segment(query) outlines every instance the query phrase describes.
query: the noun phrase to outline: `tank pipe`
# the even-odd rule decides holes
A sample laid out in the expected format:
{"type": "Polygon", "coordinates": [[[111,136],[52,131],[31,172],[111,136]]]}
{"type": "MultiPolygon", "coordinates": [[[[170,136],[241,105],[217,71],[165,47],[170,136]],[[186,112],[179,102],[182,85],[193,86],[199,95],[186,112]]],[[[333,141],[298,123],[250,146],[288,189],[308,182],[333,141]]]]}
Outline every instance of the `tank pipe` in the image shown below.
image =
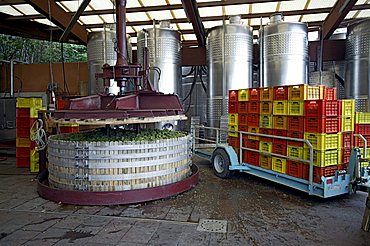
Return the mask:
{"type": "Polygon", "coordinates": [[[116,13],[117,25],[116,30],[117,34],[117,49],[118,47],[117,55],[117,59],[116,66],[124,66],[128,65],[127,58],[124,56],[127,54],[126,33],[126,0],[116,0],[116,13]]]}
{"type": "Polygon", "coordinates": [[[261,16],[260,23],[259,41],[260,59],[260,68],[259,66],[260,72],[260,86],[263,87],[264,87],[264,75],[263,77],[264,69],[263,71],[264,63],[263,46],[264,40],[263,42],[264,34],[264,28],[262,24],[262,18],[261,16]]]}
{"type": "Polygon", "coordinates": [[[323,36],[322,27],[319,27],[320,40],[320,44],[319,57],[318,62],[320,78],[320,85],[322,85],[322,75],[323,59],[323,36]]]}
{"type": "MultiPolygon", "coordinates": [[[[368,112],[370,112],[370,67],[368,67],[368,94],[367,92],[368,96],[368,112]]],[[[370,61],[370,48],[369,50],[368,58],[370,61]]],[[[370,46],[370,38],[369,40],[369,48],[370,46]]],[[[366,146],[368,145],[363,145],[366,146]]],[[[365,149],[366,151],[366,148],[365,149]]]]}
{"type": "Polygon", "coordinates": [[[222,115],[227,114],[227,112],[225,112],[226,106],[225,108],[226,102],[226,88],[227,90],[226,83],[226,79],[225,62],[225,24],[225,17],[223,17],[223,23],[222,40],[222,78],[222,105],[223,112],[222,110],[222,115]]]}
{"type": "Polygon", "coordinates": [[[14,97],[14,60],[11,60],[10,63],[11,72],[10,81],[10,97],[14,97]]]}

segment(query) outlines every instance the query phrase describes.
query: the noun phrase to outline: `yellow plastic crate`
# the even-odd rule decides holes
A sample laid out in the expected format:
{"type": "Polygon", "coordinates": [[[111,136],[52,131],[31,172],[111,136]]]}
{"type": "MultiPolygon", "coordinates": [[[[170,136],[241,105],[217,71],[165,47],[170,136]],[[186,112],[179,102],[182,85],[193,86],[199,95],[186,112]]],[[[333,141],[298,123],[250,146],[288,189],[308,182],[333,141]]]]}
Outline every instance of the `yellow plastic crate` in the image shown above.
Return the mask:
{"type": "Polygon", "coordinates": [[[287,148],[287,156],[295,158],[303,159],[303,147],[293,146],[288,145],[287,148]]]}
{"type": "Polygon", "coordinates": [[[238,125],[238,114],[234,114],[234,113],[232,114],[228,114],[228,124],[231,125],[238,125]]]}
{"type": "Polygon", "coordinates": [[[260,128],[272,128],[272,115],[260,115],[260,128]]]}
{"type": "Polygon", "coordinates": [[[304,101],[302,100],[300,101],[288,101],[288,114],[292,116],[303,116],[304,114],[304,101]]]}
{"type": "Polygon", "coordinates": [[[249,99],[249,89],[240,89],[238,92],[238,101],[248,101],[249,99]]]}
{"type": "Polygon", "coordinates": [[[269,155],[260,154],[260,167],[270,170],[272,169],[272,157],[269,155]]]}
{"type": "Polygon", "coordinates": [[[273,102],[267,101],[262,101],[264,102],[260,102],[260,114],[266,114],[270,115],[272,114],[273,102]]]}
{"type": "Polygon", "coordinates": [[[301,84],[303,85],[293,85],[288,87],[288,99],[291,100],[304,100],[305,98],[305,85],[301,84]]]}
{"type": "Polygon", "coordinates": [[[309,141],[312,145],[314,149],[319,150],[323,150],[338,149],[342,147],[342,137],[341,133],[336,134],[314,133],[307,133],[307,131],[304,135],[304,139],[309,141]]]}
{"type": "Polygon", "coordinates": [[[16,138],[16,147],[30,147],[31,145],[31,140],[28,138],[16,138]]]}
{"type": "Polygon", "coordinates": [[[266,152],[267,152],[271,153],[272,151],[272,142],[268,142],[260,141],[259,146],[259,150],[266,152]]]}
{"type": "MultiPolygon", "coordinates": [[[[248,132],[253,133],[259,133],[259,128],[257,127],[249,126],[248,128],[248,132]]],[[[259,139],[259,137],[258,136],[254,136],[248,135],[248,139],[260,140],[259,139]]]]}
{"type": "MultiPolygon", "coordinates": [[[[366,156],[365,159],[366,158],[370,159],[370,148],[367,148],[366,150],[367,154],[366,152],[366,156]]],[[[361,157],[364,158],[364,153],[364,148],[358,148],[360,149],[361,157]]]]}
{"type": "Polygon", "coordinates": [[[305,100],[317,100],[324,99],[324,91],[325,87],[323,86],[311,86],[307,85],[307,88],[305,94],[305,100]]]}
{"type": "Polygon", "coordinates": [[[273,99],[273,87],[267,87],[265,88],[260,88],[260,100],[263,101],[272,101],[273,99]]]}
{"type": "Polygon", "coordinates": [[[284,100],[285,101],[274,101],[273,104],[273,114],[276,115],[288,115],[288,101],[284,100]]]}
{"type": "Polygon", "coordinates": [[[284,173],[285,175],[286,171],[286,159],[276,157],[272,157],[272,170],[277,172],[284,173]]]}
{"type": "Polygon", "coordinates": [[[30,108],[30,118],[38,118],[38,112],[41,110],[46,110],[46,107],[42,107],[38,108],[30,108]]]}
{"type": "Polygon", "coordinates": [[[30,172],[39,172],[39,154],[37,150],[31,150],[30,153],[30,172]]]}
{"type": "MultiPolygon", "coordinates": [[[[333,150],[323,150],[325,151],[319,150],[314,150],[313,153],[313,161],[315,166],[322,167],[337,165],[341,163],[341,158],[340,151],[337,149],[333,150]]],[[[304,152],[304,159],[309,160],[310,154],[310,149],[305,147],[304,152]]]]}
{"type": "Polygon", "coordinates": [[[353,131],[354,131],[354,124],[355,118],[352,116],[342,116],[342,121],[341,126],[342,132],[353,131]]]}
{"type": "Polygon", "coordinates": [[[287,116],[273,116],[273,128],[276,129],[287,130],[287,116]]]}
{"type": "Polygon", "coordinates": [[[351,116],[353,117],[355,113],[355,100],[351,99],[344,99],[346,100],[342,100],[342,116],[351,116]]]}
{"type": "Polygon", "coordinates": [[[230,125],[229,123],[228,130],[232,131],[236,131],[234,132],[228,132],[228,136],[234,137],[238,137],[239,135],[238,131],[237,133],[238,129],[238,125],[230,125]]]}
{"type": "Polygon", "coordinates": [[[370,124],[370,112],[356,112],[355,115],[355,123],[358,124],[370,124]]]}
{"type": "Polygon", "coordinates": [[[16,107],[19,108],[41,108],[42,106],[42,98],[19,98],[21,97],[17,98],[16,107]]]}

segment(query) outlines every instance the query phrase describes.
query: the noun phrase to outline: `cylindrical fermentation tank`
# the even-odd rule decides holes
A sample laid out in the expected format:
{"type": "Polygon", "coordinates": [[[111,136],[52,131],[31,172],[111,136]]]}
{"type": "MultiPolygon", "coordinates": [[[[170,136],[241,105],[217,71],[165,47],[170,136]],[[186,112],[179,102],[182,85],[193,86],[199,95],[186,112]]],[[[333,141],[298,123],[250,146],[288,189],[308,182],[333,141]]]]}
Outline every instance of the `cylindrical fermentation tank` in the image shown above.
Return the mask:
{"type": "MultiPolygon", "coordinates": [[[[88,65],[89,76],[88,91],[90,95],[99,93],[105,91],[104,85],[102,80],[97,80],[94,74],[102,72],[102,68],[104,64],[108,64],[112,66],[116,64],[117,55],[115,50],[116,34],[116,25],[111,25],[108,27],[104,27],[104,30],[101,31],[91,32],[88,35],[87,51],[88,65]]],[[[127,55],[129,63],[132,61],[132,46],[130,40],[130,36],[128,35],[126,36],[127,48],[127,55]]],[[[114,94],[118,94],[119,90],[118,86],[116,81],[111,80],[110,87],[108,87],[106,92],[114,94]]]]}
{"type": "Polygon", "coordinates": [[[252,81],[252,67],[253,45],[253,36],[250,27],[242,24],[240,16],[234,16],[229,19],[229,24],[213,27],[208,31],[207,40],[207,54],[208,76],[207,101],[207,120],[208,126],[215,127],[219,127],[221,115],[227,114],[228,108],[228,90],[247,88],[251,87],[252,81]]]}
{"type": "Polygon", "coordinates": [[[308,28],[306,24],[300,23],[284,22],[281,14],[275,14],[270,17],[270,23],[260,29],[259,37],[260,55],[260,72],[261,86],[265,87],[272,86],[290,85],[299,84],[306,84],[308,77],[308,64],[309,60],[308,53],[308,28]]]}
{"type": "Polygon", "coordinates": [[[170,28],[170,21],[161,21],[159,27],[155,25],[151,29],[143,30],[138,32],[137,47],[137,55],[139,64],[143,64],[143,51],[146,44],[149,51],[150,80],[157,91],[165,93],[175,93],[180,95],[180,87],[179,85],[181,81],[181,45],[179,32],[170,28]]]}
{"type": "Polygon", "coordinates": [[[356,100],[356,110],[361,111],[369,111],[369,95],[370,69],[369,58],[370,52],[369,48],[370,42],[370,18],[360,22],[349,26],[347,30],[346,49],[346,62],[347,60],[346,68],[345,91],[346,98],[351,98],[356,100]]]}

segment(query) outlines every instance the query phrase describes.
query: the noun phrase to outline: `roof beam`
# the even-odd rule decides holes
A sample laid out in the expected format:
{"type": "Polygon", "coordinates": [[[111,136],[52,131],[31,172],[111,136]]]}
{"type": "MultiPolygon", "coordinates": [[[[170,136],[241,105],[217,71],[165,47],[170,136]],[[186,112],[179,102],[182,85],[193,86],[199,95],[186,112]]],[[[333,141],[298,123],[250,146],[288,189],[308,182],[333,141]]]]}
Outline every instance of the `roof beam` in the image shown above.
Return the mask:
{"type": "Polygon", "coordinates": [[[23,4],[25,3],[24,0],[0,0],[0,6],[3,5],[12,5],[23,4]]]}
{"type": "MultiPolygon", "coordinates": [[[[236,5],[254,3],[258,3],[275,2],[272,0],[227,0],[225,1],[219,1],[203,2],[197,3],[198,8],[209,7],[223,6],[232,5],[236,5]]],[[[147,12],[157,11],[170,10],[183,9],[183,4],[172,4],[170,5],[146,6],[140,7],[136,7],[126,8],[126,13],[147,12]]],[[[110,8],[111,9],[93,10],[85,11],[80,15],[84,16],[91,15],[95,15],[114,14],[114,10],[110,8]]],[[[10,18],[12,19],[35,19],[44,18],[44,15],[27,15],[25,16],[16,16],[10,18]]],[[[73,11],[67,14],[74,15],[73,11]]],[[[290,0],[281,0],[284,1],[292,1],[290,0]]],[[[12,0],[14,1],[21,1],[19,0],[12,0]]],[[[3,0],[0,0],[0,4],[3,0]]],[[[11,1],[11,0],[4,0],[6,1],[11,1]]]]}
{"type": "MultiPolygon", "coordinates": [[[[316,9],[296,10],[282,12],[284,16],[304,15],[308,14],[329,13],[330,12],[332,8],[314,8],[316,9]]],[[[276,12],[266,12],[262,13],[241,14],[242,19],[250,19],[254,18],[267,17],[271,16],[271,15],[276,12]]],[[[128,26],[152,25],[154,23],[150,20],[146,20],[148,21],[130,21],[125,24],[128,26]]],[[[203,17],[201,18],[203,22],[206,21],[212,21],[223,20],[224,16],[206,16],[208,17],[203,17]]],[[[370,4],[365,4],[361,5],[355,5],[352,10],[359,10],[370,9],[370,4]]],[[[177,19],[170,19],[171,23],[187,23],[189,19],[185,18],[181,18],[177,19]]],[[[103,27],[103,24],[86,24],[88,25],[83,25],[87,28],[99,28],[103,27]]]]}
{"type": "MultiPolygon", "coordinates": [[[[43,14],[46,18],[50,20],[64,30],[68,25],[69,22],[71,18],[71,16],[66,12],[58,5],[57,5],[55,1],[43,0],[25,0],[26,2],[36,9],[39,13],[43,14]],[[50,13],[49,11],[50,8],[50,13]]],[[[87,42],[87,32],[85,28],[81,25],[78,22],[72,29],[71,31],[74,35],[81,43],[86,44],[87,42]]]]}
{"type": "Polygon", "coordinates": [[[358,0],[338,0],[335,4],[327,17],[324,22],[322,28],[322,38],[325,40],[330,38],[330,37],[338,26],[343,20],[349,12],[355,5],[357,1],[358,0]]]}
{"type": "Polygon", "coordinates": [[[198,46],[201,47],[205,46],[205,37],[206,35],[204,26],[200,17],[197,5],[197,2],[194,0],[182,0],[183,7],[189,21],[192,25],[198,42],[198,46]]]}
{"type": "Polygon", "coordinates": [[[74,25],[75,25],[81,14],[86,8],[90,2],[92,0],[83,0],[83,1],[74,15],[70,21],[68,25],[65,29],[60,39],[61,42],[63,42],[67,41],[67,38],[71,31],[74,25]]]}
{"type": "Polygon", "coordinates": [[[21,36],[21,37],[37,39],[50,40],[51,36],[53,41],[58,41],[61,34],[61,30],[53,30],[52,33],[53,33],[50,37],[51,28],[50,26],[33,21],[20,20],[14,21],[8,21],[7,19],[8,15],[0,13],[0,33],[16,36],[21,36]]]}

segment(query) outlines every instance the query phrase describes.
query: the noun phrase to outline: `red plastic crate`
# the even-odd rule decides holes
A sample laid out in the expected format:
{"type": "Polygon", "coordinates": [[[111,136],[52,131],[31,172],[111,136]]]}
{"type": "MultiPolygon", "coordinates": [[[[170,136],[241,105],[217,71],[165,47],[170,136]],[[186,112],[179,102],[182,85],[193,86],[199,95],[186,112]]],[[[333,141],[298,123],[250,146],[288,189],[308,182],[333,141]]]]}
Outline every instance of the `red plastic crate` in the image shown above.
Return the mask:
{"type": "MultiPolygon", "coordinates": [[[[288,131],[287,137],[302,139],[304,139],[304,132],[296,131],[288,131]]],[[[303,142],[293,141],[288,141],[287,144],[293,146],[301,147],[305,145],[303,142]]]]}
{"type": "Polygon", "coordinates": [[[273,99],[276,100],[288,100],[288,86],[277,86],[273,88],[274,92],[274,94],[273,99]]]}
{"type": "Polygon", "coordinates": [[[24,167],[29,168],[30,166],[30,157],[16,157],[16,167],[24,167]]]}
{"type": "Polygon", "coordinates": [[[57,101],[57,108],[58,110],[62,110],[65,109],[65,100],[64,100],[60,98],[58,98],[57,101]]]}
{"type": "Polygon", "coordinates": [[[336,100],[329,101],[321,100],[306,100],[304,103],[305,107],[304,114],[305,116],[318,117],[340,116],[341,101],[340,103],[336,100]]]}
{"type": "Polygon", "coordinates": [[[66,133],[79,132],[79,126],[60,126],[59,129],[60,133],[66,133]]]}
{"type": "Polygon", "coordinates": [[[335,88],[329,88],[325,87],[324,94],[324,100],[337,100],[337,89],[335,88]]]}
{"type": "Polygon", "coordinates": [[[289,131],[295,131],[304,132],[304,117],[302,116],[288,116],[288,127],[289,131]]]}
{"type": "MultiPolygon", "coordinates": [[[[273,130],[271,129],[264,128],[260,128],[259,131],[259,133],[269,135],[273,135],[273,130]]],[[[260,137],[260,141],[268,142],[272,142],[272,138],[268,137],[260,137]]]]}
{"type": "Polygon", "coordinates": [[[238,115],[238,123],[239,127],[242,126],[248,126],[248,114],[240,113],[238,115]]]}
{"type": "Polygon", "coordinates": [[[247,143],[247,147],[253,149],[259,150],[259,140],[249,139],[248,139],[247,143]]]}
{"type": "Polygon", "coordinates": [[[240,142],[239,137],[233,137],[229,136],[228,139],[228,144],[233,147],[240,147],[240,142]]]}
{"type": "Polygon", "coordinates": [[[348,148],[346,147],[352,148],[354,143],[353,136],[353,132],[342,132],[342,147],[344,148],[348,148]]]}
{"type": "Polygon", "coordinates": [[[260,127],[259,126],[259,118],[260,120],[259,114],[248,114],[248,126],[260,127]]]}
{"type": "Polygon", "coordinates": [[[229,90],[229,102],[238,102],[238,90],[229,90]]]}
{"type": "Polygon", "coordinates": [[[29,159],[30,155],[30,147],[16,147],[16,157],[28,157],[29,159]]]}
{"type": "Polygon", "coordinates": [[[348,148],[348,147],[346,148],[342,148],[342,154],[341,152],[342,158],[341,163],[345,163],[349,162],[351,152],[352,148],[348,148]]]}
{"type": "Polygon", "coordinates": [[[29,118],[17,117],[16,120],[16,127],[19,128],[28,128],[32,127],[35,121],[37,121],[37,119],[35,118],[29,118]]]}
{"type": "Polygon", "coordinates": [[[248,102],[246,101],[239,101],[238,104],[238,113],[248,113],[248,102]]]}
{"type": "Polygon", "coordinates": [[[248,104],[248,113],[251,114],[259,114],[260,112],[260,102],[258,101],[249,101],[248,104]]]}
{"type": "Polygon", "coordinates": [[[238,128],[239,131],[242,132],[248,132],[248,126],[243,125],[239,125],[238,128]]]}
{"type": "Polygon", "coordinates": [[[336,117],[305,117],[305,132],[316,133],[337,133],[340,131],[341,127],[341,122],[340,118],[336,117]]]}
{"type": "MultiPolygon", "coordinates": [[[[286,137],[287,135],[287,130],[273,129],[273,134],[271,135],[286,137]]],[[[273,142],[274,144],[276,143],[283,144],[287,144],[287,140],[281,139],[273,138],[273,142]]]]}
{"type": "Polygon", "coordinates": [[[258,152],[248,151],[244,151],[247,153],[243,153],[243,162],[256,166],[259,166],[259,154],[258,152]]]}
{"type": "MultiPolygon", "coordinates": [[[[354,138],[355,140],[355,147],[364,147],[364,142],[360,139],[358,137],[354,138]]],[[[363,136],[367,141],[367,147],[370,147],[370,135],[363,135],[363,136]]]]}
{"type": "Polygon", "coordinates": [[[17,127],[16,130],[16,137],[19,138],[29,138],[30,136],[30,127],[17,127]]]}
{"type": "Polygon", "coordinates": [[[228,112],[231,113],[238,113],[238,102],[234,102],[230,101],[228,103],[228,112]]]}
{"type": "Polygon", "coordinates": [[[346,170],[347,172],[349,163],[343,163],[339,165],[338,166],[338,170],[346,170]]]}
{"type": "Polygon", "coordinates": [[[249,101],[260,101],[260,89],[258,88],[250,88],[249,91],[249,101]]]}
{"type": "Polygon", "coordinates": [[[30,116],[30,108],[16,108],[16,117],[23,118],[29,118],[30,116]]]}
{"type": "Polygon", "coordinates": [[[370,135],[370,125],[364,124],[355,124],[354,134],[355,133],[363,135],[370,135]]]}
{"type": "Polygon", "coordinates": [[[295,161],[287,160],[286,169],[286,174],[297,178],[303,178],[303,173],[304,165],[305,165],[304,163],[295,161]]]}
{"type": "Polygon", "coordinates": [[[249,138],[248,140],[248,135],[244,135],[246,134],[242,135],[242,147],[248,147],[248,142],[249,138]]]}
{"type": "MultiPolygon", "coordinates": [[[[337,171],[340,166],[336,165],[332,166],[322,167],[314,167],[313,170],[313,181],[316,183],[321,183],[321,178],[322,176],[327,177],[334,176],[336,171],[337,171]]],[[[304,165],[303,170],[303,179],[309,180],[309,165],[304,165]]]]}
{"type": "Polygon", "coordinates": [[[280,143],[274,142],[272,147],[272,151],[273,153],[282,155],[286,156],[287,154],[287,144],[280,143]]]}

